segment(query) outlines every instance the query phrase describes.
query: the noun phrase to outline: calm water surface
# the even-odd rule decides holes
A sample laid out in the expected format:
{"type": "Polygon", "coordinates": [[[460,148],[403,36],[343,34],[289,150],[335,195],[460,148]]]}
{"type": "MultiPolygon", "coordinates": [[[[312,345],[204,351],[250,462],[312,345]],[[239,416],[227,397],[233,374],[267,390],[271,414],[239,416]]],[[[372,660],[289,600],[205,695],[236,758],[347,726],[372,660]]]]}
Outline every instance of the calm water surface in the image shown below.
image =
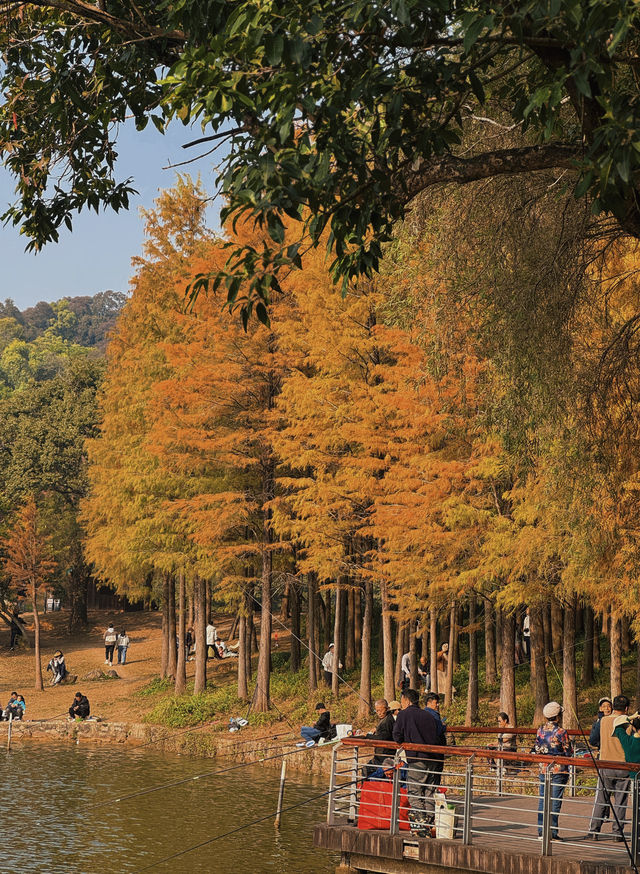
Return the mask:
{"type": "MultiPolygon", "coordinates": [[[[0,870],[45,874],[114,874],[119,871],[132,874],[180,850],[185,850],[275,811],[280,771],[253,764],[223,775],[208,777],[119,802],[120,796],[233,765],[229,760],[197,759],[160,754],[152,751],[64,744],[55,746],[23,743],[4,753],[4,787],[0,795],[0,813],[5,838],[0,853],[0,870]]],[[[149,869],[156,872],[185,871],[194,874],[250,874],[263,872],[325,874],[335,869],[336,859],[312,846],[312,826],[325,817],[326,797],[285,813],[280,831],[275,831],[272,818],[149,869]]],[[[288,773],[284,808],[327,791],[327,783],[288,773]]]]}

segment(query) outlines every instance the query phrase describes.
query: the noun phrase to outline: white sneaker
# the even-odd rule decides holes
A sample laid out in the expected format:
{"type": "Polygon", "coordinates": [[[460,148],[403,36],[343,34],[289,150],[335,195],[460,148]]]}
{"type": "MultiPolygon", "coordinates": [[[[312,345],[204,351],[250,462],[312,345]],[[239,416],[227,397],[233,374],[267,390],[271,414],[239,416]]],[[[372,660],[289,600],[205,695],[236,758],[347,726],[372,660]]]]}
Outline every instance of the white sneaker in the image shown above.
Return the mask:
{"type": "Polygon", "coordinates": [[[312,747],[316,745],[316,742],[313,740],[308,740],[305,745],[308,748],[312,747]]]}
{"type": "Polygon", "coordinates": [[[106,659],[104,663],[107,665],[109,664],[109,661],[107,660],[106,659]]]}

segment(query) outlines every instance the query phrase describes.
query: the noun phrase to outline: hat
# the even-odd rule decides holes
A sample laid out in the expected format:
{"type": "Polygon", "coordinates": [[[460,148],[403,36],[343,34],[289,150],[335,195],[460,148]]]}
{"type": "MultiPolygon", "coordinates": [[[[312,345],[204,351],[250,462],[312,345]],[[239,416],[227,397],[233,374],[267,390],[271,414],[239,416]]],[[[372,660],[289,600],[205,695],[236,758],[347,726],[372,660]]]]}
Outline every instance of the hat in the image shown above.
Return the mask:
{"type": "Polygon", "coordinates": [[[54,657],[62,656],[62,652],[60,650],[56,650],[53,655],[54,655],[54,657]]]}
{"type": "Polygon", "coordinates": [[[329,648],[336,646],[335,645],[332,641],[329,645],[329,648]]]}
{"type": "Polygon", "coordinates": [[[559,703],[555,701],[550,701],[552,702],[547,703],[543,709],[543,716],[548,719],[556,717],[561,713],[563,709],[559,703]]]}
{"type": "Polygon", "coordinates": [[[393,700],[389,702],[388,707],[389,711],[397,710],[401,709],[401,704],[397,700],[393,700]]]}
{"type": "Polygon", "coordinates": [[[600,698],[598,702],[598,708],[600,708],[602,704],[606,702],[612,705],[612,701],[610,697],[605,696],[601,698],[600,698]]]}

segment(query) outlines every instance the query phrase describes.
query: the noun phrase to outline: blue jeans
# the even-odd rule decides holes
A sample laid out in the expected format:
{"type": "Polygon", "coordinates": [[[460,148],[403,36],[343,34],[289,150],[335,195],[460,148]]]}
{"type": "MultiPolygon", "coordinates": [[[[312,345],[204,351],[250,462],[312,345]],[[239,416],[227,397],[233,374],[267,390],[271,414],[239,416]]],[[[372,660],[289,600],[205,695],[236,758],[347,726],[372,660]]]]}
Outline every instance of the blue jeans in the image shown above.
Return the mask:
{"type": "MultiPolygon", "coordinates": [[[[553,774],[551,780],[551,838],[558,838],[558,819],[564,792],[569,776],[567,772],[553,774]]],[[[540,774],[539,779],[538,831],[540,836],[542,834],[544,793],[544,775],[540,774]]]]}
{"type": "Polygon", "coordinates": [[[313,727],[309,726],[301,726],[301,736],[307,741],[311,740],[316,741],[321,737],[321,732],[313,727]]]}
{"type": "Polygon", "coordinates": [[[118,663],[124,665],[126,662],[126,655],[128,647],[118,646],[118,663]]]}

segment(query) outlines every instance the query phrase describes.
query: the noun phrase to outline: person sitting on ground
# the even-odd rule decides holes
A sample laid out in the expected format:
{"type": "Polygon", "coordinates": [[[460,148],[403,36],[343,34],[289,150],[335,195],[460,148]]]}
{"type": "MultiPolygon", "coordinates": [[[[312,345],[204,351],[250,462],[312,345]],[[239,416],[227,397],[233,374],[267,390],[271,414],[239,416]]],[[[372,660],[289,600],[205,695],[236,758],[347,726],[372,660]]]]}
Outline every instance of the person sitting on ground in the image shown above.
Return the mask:
{"type": "Polygon", "coordinates": [[[61,650],[57,650],[47,665],[47,671],[52,671],[52,678],[49,685],[58,685],[66,676],[67,672],[64,655],[61,650]]]}
{"type": "Polygon", "coordinates": [[[19,719],[23,721],[26,710],[26,703],[23,695],[19,694],[17,702],[17,714],[15,718],[19,719]]]}
{"type": "Polygon", "coordinates": [[[417,669],[420,678],[424,686],[424,691],[427,692],[430,686],[430,673],[428,660],[426,656],[422,655],[420,658],[417,669]]]}
{"type": "Polygon", "coordinates": [[[218,652],[221,659],[229,658],[238,657],[238,653],[230,651],[226,644],[223,640],[219,639],[217,642],[218,652]]]}
{"type": "Polygon", "coordinates": [[[323,702],[318,702],[314,708],[318,716],[316,723],[312,726],[301,726],[301,735],[308,744],[317,742],[321,739],[326,740],[330,739],[332,726],[330,720],[330,713],[323,702]]]}
{"type": "MultiPolygon", "coordinates": [[[[532,753],[540,755],[572,757],[573,752],[572,745],[567,732],[561,725],[563,708],[558,702],[552,701],[545,705],[542,712],[546,722],[538,729],[532,753]]],[[[551,782],[551,839],[559,840],[558,829],[558,820],[564,792],[569,777],[568,766],[559,764],[549,765],[545,764],[539,765],[538,837],[542,835],[545,780],[545,775],[547,768],[551,768],[552,775],[551,782]]]]}
{"type": "Polygon", "coordinates": [[[71,707],[69,709],[69,717],[78,721],[84,720],[88,718],[90,714],[90,706],[88,698],[80,692],[77,692],[74,697],[71,707]]]}
{"type": "Polygon", "coordinates": [[[6,706],[2,712],[2,718],[5,720],[20,718],[17,713],[20,709],[18,702],[18,693],[14,691],[15,692],[11,692],[10,698],[6,706]]]}
{"type": "Polygon", "coordinates": [[[589,744],[597,749],[600,749],[600,724],[603,717],[611,715],[613,710],[613,707],[611,699],[605,696],[600,699],[598,703],[598,710],[597,715],[590,732],[589,740],[589,744]]]}
{"type": "MultiPolygon", "coordinates": [[[[587,838],[597,840],[610,806],[613,813],[613,828],[616,841],[624,841],[623,830],[628,798],[631,786],[627,770],[623,768],[610,768],[598,767],[598,784],[587,838]]],[[[621,740],[615,733],[616,728],[621,724],[626,727],[628,720],[629,699],[622,694],[613,698],[613,711],[611,715],[603,716],[600,722],[600,760],[625,763],[626,757],[621,740]]]]}

